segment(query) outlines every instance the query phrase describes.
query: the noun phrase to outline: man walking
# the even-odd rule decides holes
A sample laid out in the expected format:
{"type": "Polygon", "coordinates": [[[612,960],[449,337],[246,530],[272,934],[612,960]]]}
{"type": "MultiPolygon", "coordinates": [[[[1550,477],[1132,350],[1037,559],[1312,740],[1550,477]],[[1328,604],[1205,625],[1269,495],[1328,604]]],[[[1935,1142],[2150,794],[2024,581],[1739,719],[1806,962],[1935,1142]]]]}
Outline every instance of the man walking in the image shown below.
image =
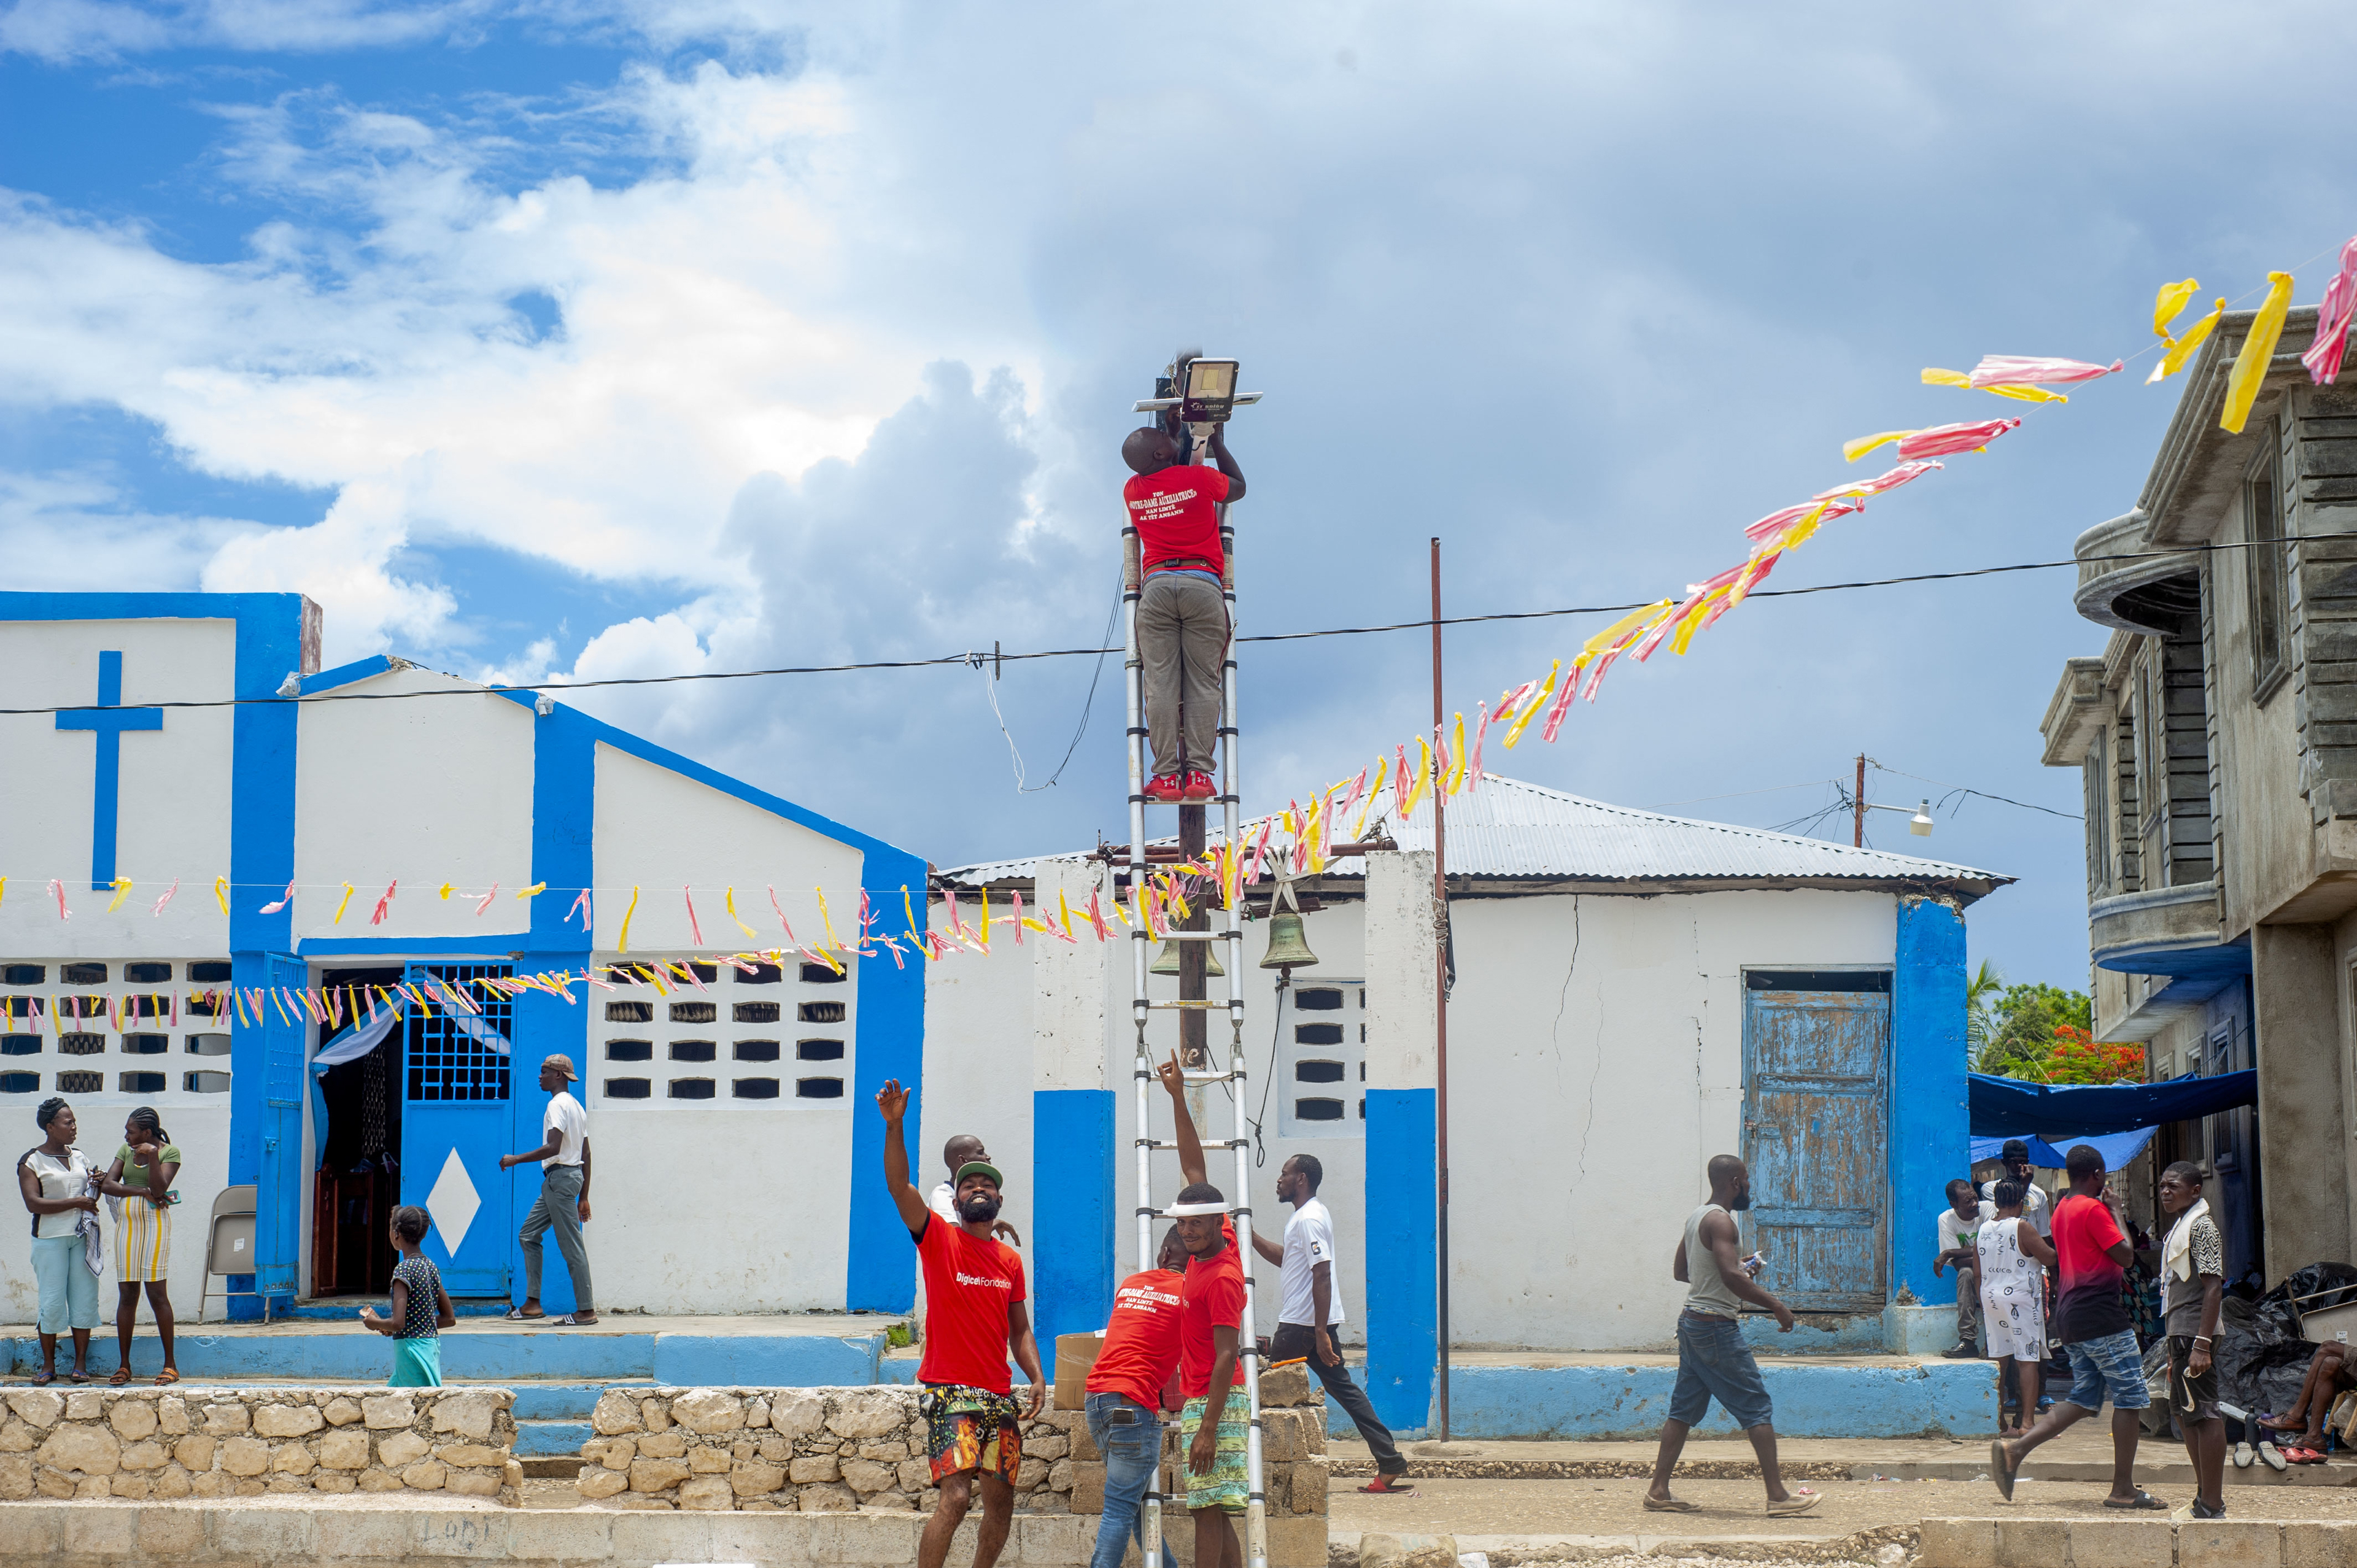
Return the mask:
{"type": "Polygon", "coordinates": [[[1953,1179],[1945,1190],[1951,1205],[1937,1217],[1938,1251],[1932,1269],[1936,1279],[1946,1265],[1957,1269],[1957,1345],[1942,1355],[1953,1359],[1977,1357],[1980,1327],[1980,1283],[1976,1240],[1980,1224],[1995,1216],[1994,1202],[1979,1198],[1969,1180],[1953,1179]]]}
{"type": "Polygon", "coordinates": [[[1282,1269],[1282,1305],[1268,1354],[1272,1364],[1304,1359],[1331,1397],[1349,1414],[1372,1454],[1379,1473],[1361,1492],[1375,1494],[1414,1491],[1402,1481],[1408,1467],[1392,1435],[1374,1411],[1367,1393],[1352,1380],[1341,1356],[1340,1327],[1346,1315],[1333,1280],[1335,1244],[1330,1213],[1317,1195],[1322,1181],[1322,1165],[1313,1155],[1297,1154],[1282,1164],[1276,1185],[1276,1197],[1295,1208],[1278,1245],[1256,1230],[1253,1237],[1255,1251],[1282,1269]]]}
{"type": "Polygon", "coordinates": [[[1674,1259],[1673,1278],[1691,1287],[1675,1331],[1680,1364],[1644,1508],[1649,1511],[1693,1512],[1698,1505],[1672,1496],[1669,1481],[1690,1429],[1703,1419],[1714,1397],[1743,1430],[1755,1451],[1766,1489],[1768,1517],[1788,1517],[1806,1513],[1822,1502],[1822,1496],[1806,1486],[1788,1489],[1781,1481],[1770,1401],[1738,1321],[1740,1302],[1748,1302],[1774,1315],[1781,1332],[1792,1333],[1796,1319],[1781,1303],[1756,1283],[1750,1268],[1738,1257],[1738,1230],[1733,1214],[1751,1207],[1748,1168],[1738,1156],[1721,1154],[1707,1164],[1710,1198],[1692,1212],[1674,1259]]]}
{"type": "Polygon", "coordinates": [[[552,1095],[544,1115],[544,1144],[532,1152],[500,1156],[501,1171],[536,1160],[542,1163],[543,1185],[519,1235],[527,1274],[525,1301],[507,1313],[510,1319],[540,1319],[545,1316],[539,1301],[544,1235],[553,1230],[571,1279],[575,1306],[570,1316],[555,1320],[560,1326],[587,1326],[598,1322],[582,1227],[590,1220],[590,1154],[585,1108],[565,1088],[578,1078],[568,1055],[553,1053],[541,1064],[539,1086],[552,1095]]]}
{"type": "Polygon", "coordinates": [[[2019,1437],[1992,1443],[1991,1478],[2009,1501],[2021,1462],[2036,1447],[2101,1408],[2107,1397],[2113,1406],[2114,1477],[2105,1508],[2130,1510],[2166,1510],[2167,1505],[2136,1487],[2132,1477],[2141,1412],[2149,1403],[2139,1351],[2120,1287],[2133,1251],[2101,1197],[2106,1174],[2103,1155],[2090,1144],[2078,1144],[2065,1155],[2071,1190],[2053,1209],[2052,1234],[2061,1283],[2056,1327],[2064,1346],[2073,1379],[2069,1392],[2019,1437]]]}
{"type": "Polygon", "coordinates": [[[911,1183],[902,1129],[909,1094],[895,1080],[887,1080],[876,1098],[886,1123],[884,1155],[887,1187],[917,1247],[923,1269],[927,1305],[919,1380],[925,1390],[919,1405],[927,1419],[927,1458],[940,1498],[919,1541],[919,1568],[942,1568],[955,1531],[971,1507],[978,1478],[984,1510],[976,1540],[974,1568],[992,1568],[1008,1537],[1014,1505],[1013,1480],[1020,1460],[1020,1423],[1037,1417],[1047,1388],[1028,1316],[1023,1266],[1019,1255],[990,1234],[1003,1200],[999,1170],[984,1162],[968,1162],[954,1174],[957,1223],[943,1221],[911,1183]],[[1022,1401],[1012,1396],[1007,1360],[1010,1351],[1030,1382],[1022,1401]]]}

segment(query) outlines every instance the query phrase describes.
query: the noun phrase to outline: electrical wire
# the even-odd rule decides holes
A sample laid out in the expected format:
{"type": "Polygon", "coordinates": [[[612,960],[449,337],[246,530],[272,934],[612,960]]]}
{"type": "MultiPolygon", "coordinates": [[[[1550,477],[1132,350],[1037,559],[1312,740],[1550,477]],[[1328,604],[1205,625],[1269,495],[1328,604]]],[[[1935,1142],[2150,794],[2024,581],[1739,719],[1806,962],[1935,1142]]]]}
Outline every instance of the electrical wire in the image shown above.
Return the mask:
{"type": "MultiPolygon", "coordinates": [[[[920,669],[1088,656],[1100,658],[1124,650],[1103,646],[985,653],[971,650],[923,659],[857,661],[819,666],[787,666],[747,670],[507,684],[477,684],[418,691],[164,701],[123,705],[156,709],[195,710],[252,706],[293,706],[335,702],[397,701],[429,697],[575,692],[597,689],[873,671],[920,669]]],[[[1780,598],[2047,570],[2075,569],[2094,562],[2128,562],[2281,544],[2280,539],[2185,545],[2166,550],[2093,555],[1751,592],[1748,599],[1780,598]]],[[[1660,601],[1649,599],[1527,611],[1500,612],[1300,631],[1239,636],[1239,643],[1271,643],[1405,631],[1429,631],[1432,628],[1619,613],[1648,607],[1660,601]]],[[[98,704],[82,703],[0,709],[0,717],[109,711],[98,704]]]]}
{"type": "Polygon", "coordinates": [[[1939,805],[1944,806],[1948,800],[1958,796],[1971,796],[2083,822],[2083,813],[2068,812],[1986,792],[1892,768],[1868,758],[1868,764],[1878,771],[1932,784],[1949,791],[1940,799],[1939,805]]]}

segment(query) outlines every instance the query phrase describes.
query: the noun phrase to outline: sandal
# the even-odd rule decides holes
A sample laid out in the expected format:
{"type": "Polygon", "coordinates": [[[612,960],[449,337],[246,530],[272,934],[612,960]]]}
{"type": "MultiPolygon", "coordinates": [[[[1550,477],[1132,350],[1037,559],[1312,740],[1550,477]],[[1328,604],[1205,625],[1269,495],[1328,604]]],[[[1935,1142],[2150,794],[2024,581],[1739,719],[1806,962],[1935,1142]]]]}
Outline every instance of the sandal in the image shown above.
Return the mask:
{"type": "Polygon", "coordinates": [[[30,1386],[42,1387],[53,1382],[57,1375],[53,1369],[48,1369],[35,1375],[30,1380],[30,1386]]]}
{"type": "Polygon", "coordinates": [[[1642,1504],[1644,1511],[1673,1513],[1687,1513],[1699,1510],[1699,1504],[1673,1497],[1656,1498],[1648,1492],[1643,1498],[1642,1504]]]}
{"type": "Polygon", "coordinates": [[[1376,1495],[1414,1495],[1415,1487],[1400,1476],[1383,1476],[1379,1474],[1372,1482],[1355,1489],[1362,1494],[1376,1495]]]}
{"type": "Polygon", "coordinates": [[[118,1367],[108,1380],[111,1386],[123,1387],[129,1383],[133,1375],[131,1369],[126,1364],[118,1367]]]}
{"type": "Polygon", "coordinates": [[[2147,1510],[2168,1511],[2169,1505],[2139,1487],[2128,1499],[2105,1498],[2103,1506],[2108,1509],[2123,1510],[2147,1510]]]}
{"type": "Polygon", "coordinates": [[[2008,1502],[2012,1500],[2018,1468],[2009,1462],[2005,1442],[2001,1439],[1991,1444],[1991,1474],[2002,1498],[2008,1502]]]}
{"type": "Polygon", "coordinates": [[[528,1311],[520,1306],[511,1306],[505,1315],[506,1319],[511,1321],[539,1320],[545,1317],[545,1312],[536,1308],[528,1311]]]}
{"type": "Polygon", "coordinates": [[[562,1317],[551,1320],[553,1326],[596,1326],[599,1320],[594,1313],[585,1318],[577,1314],[569,1314],[562,1317]]]}
{"type": "Polygon", "coordinates": [[[176,1368],[165,1367],[154,1380],[154,1386],[161,1387],[178,1383],[180,1379],[176,1368]]]}
{"type": "Polygon", "coordinates": [[[1766,1516],[1772,1518],[1792,1517],[1811,1512],[1824,1500],[1823,1495],[1807,1487],[1799,1487],[1792,1489],[1784,1499],[1769,1501],[1766,1506],[1766,1516]]]}
{"type": "Polygon", "coordinates": [[[90,1380],[90,1375],[85,1369],[77,1368],[68,1374],[69,1381],[77,1384],[87,1384],[90,1380]]]}
{"type": "Polygon", "coordinates": [[[2284,1451],[2284,1458],[2293,1465],[2309,1465],[2323,1464],[2327,1462],[2327,1455],[2315,1448],[2301,1446],[2296,1446],[2284,1451]]]}

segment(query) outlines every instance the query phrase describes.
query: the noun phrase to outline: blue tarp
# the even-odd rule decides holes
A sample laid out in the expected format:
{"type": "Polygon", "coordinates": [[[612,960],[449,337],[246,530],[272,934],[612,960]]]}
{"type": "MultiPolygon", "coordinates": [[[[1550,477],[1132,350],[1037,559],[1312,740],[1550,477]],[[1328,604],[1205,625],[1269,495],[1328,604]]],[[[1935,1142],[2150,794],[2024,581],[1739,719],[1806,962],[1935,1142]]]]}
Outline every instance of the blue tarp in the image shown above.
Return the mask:
{"type": "MultiPolygon", "coordinates": [[[[2031,1165],[2042,1168],[2063,1169],[2068,1148],[2076,1144],[2089,1144],[2104,1155],[2106,1170],[2121,1170],[2154,1138],[2158,1129],[2149,1127],[2130,1132],[2093,1135],[2060,1135],[2052,1142],[2035,1136],[2025,1137],[2031,1165]]],[[[1975,1165],[1999,1158],[2006,1137],[1972,1137],[1970,1160],[1975,1165]]]]}
{"type": "Polygon", "coordinates": [[[2191,1119],[2256,1102],[2256,1073],[2255,1069],[2206,1077],[2186,1075],[2158,1083],[2088,1086],[2056,1086],[1976,1073],[1968,1074],[1969,1132],[1974,1138],[2040,1137],[2050,1140],[2093,1141],[2096,1135],[2143,1131],[2170,1122],[2191,1119]]]}

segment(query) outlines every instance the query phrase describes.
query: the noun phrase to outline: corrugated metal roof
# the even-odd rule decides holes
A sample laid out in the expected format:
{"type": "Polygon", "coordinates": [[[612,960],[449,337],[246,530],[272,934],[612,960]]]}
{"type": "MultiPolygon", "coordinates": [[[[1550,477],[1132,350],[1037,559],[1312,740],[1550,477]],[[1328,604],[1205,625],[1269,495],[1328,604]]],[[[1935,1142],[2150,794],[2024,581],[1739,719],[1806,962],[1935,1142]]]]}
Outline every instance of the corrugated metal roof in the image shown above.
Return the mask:
{"type": "MultiPolygon", "coordinates": [[[[1469,879],[1661,882],[1857,882],[1873,884],[1940,885],[1975,899],[2014,878],[1971,867],[1754,828],[1674,817],[1598,802],[1519,780],[1489,774],[1477,790],[1451,800],[1447,815],[1448,871],[1469,879]]],[[[1028,880],[1037,858],[977,864],[943,871],[941,876],[962,886],[1028,880]]],[[[1431,814],[1421,811],[1416,820],[1388,830],[1405,851],[1431,848],[1431,814]]],[[[1329,876],[1356,876],[1356,862],[1329,863],[1329,876]]]]}

